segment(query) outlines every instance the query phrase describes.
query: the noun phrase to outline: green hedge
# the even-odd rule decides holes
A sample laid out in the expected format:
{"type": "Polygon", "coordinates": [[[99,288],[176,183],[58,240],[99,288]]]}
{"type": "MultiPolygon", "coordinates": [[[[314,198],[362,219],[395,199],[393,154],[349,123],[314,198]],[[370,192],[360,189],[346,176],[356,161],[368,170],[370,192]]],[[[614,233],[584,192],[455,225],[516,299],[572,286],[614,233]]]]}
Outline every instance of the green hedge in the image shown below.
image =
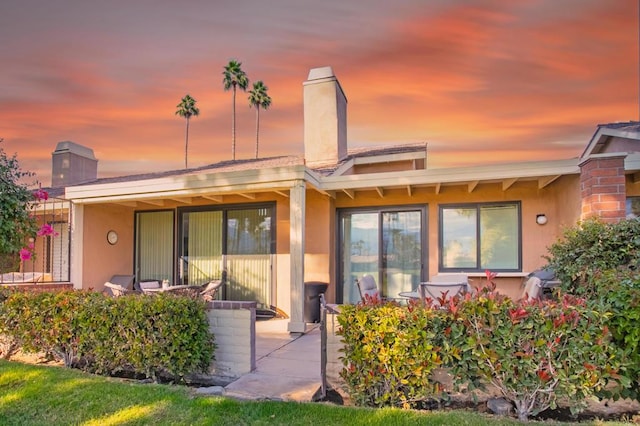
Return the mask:
{"type": "Polygon", "coordinates": [[[496,387],[502,395],[513,403],[520,420],[556,405],[560,398],[575,410],[580,410],[585,400],[607,389],[611,391],[629,385],[625,375],[625,361],[617,347],[609,344],[611,337],[608,327],[610,314],[603,312],[598,304],[567,296],[558,301],[515,302],[486,287],[473,296],[468,295],[449,304],[446,309],[435,309],[415,304],[401,306],[391,303],[379,303],[344,306],[338,318],[344,349],[342,376],[354,401],[360,405],[418,407],[422,401],[446,397],[432,374],[436,368],[445,367],[451,373],[457,390],[472,391],[490,384],[496,387]]]}
{"type": "Polygon", "coordinates": [[[613,336],[613,342],[622,350],[627,361],[627,370],[626,375],[632,379],[632,385],[621,394],[626,397],[640,399],[640,329],[638,325],[640,318],[640,221],[636,219],[627,219],[614,223],[605,223],[595,217],[581,222],[565,231],[562,237],[550,247],[547,258],[550,267],[554,268],[565,289],[571,292],[588,298],[601,306],[601,310],[611,312],[610,326],[613,336]]]}
{"type": "Polygon", "coordinates": [[[426,309],[401,307],[391,302],[382,304],[375,302],[371,304],[347,305],[342,306],[338,321],[341,327],[339,332],[345,344],[343,361],[345,366],[341,374],[350,390],[351,396],[358,405],[381,406],[419,407],[423,402],[443,397],[440,385],[429,379],[430,374],[442,365],[439,343],[442,327],[442,316],[436,311],[426,309]]]}
{"type": "Polygon", "coordinates": [[[549,247],[549,255],[545,257],[550,267],[554,270],[564,289],[574,294],[589,295],[594,288],[592,278],[600,272],[624,266],[635,268],[640,267],[640,219],[627,219],[614,223],[606,223],[597,218],[591,218],[580,222],[576,226],[565,229],[562,237],[549,247]]]}
{"type": "Polygon", "coordinates": [[[130,374],[141,375],[156,380],[161,374],[180,380],[187,374],[207,371],[214,354],[215,347],[214,338],[210,333],[204,302],[191,297],[161,294],[151,296],[135,295],[112,298],[99,293],[79,291],[61,291],[46,293],[12,292],[0,306],[0,332],[28,352],[44,352],[49,353],[64,361],[65,365],[74,366],[97,373],[111,375],[124,371],[130,374]]]}

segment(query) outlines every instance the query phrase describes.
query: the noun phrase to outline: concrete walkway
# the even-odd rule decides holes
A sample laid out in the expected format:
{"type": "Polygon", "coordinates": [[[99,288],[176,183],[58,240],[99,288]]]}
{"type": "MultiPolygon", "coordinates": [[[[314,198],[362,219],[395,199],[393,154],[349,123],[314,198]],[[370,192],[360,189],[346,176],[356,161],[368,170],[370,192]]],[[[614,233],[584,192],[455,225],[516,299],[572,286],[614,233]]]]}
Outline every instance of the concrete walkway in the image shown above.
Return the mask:
{"type": "Polygon", "coordinates": [[[244,375],[225,387],[225,395],[241,399],[280,400],[309,402],[321,386],[320,361],[320,344],[321,336],[319,324],[310,331],[302,335],[287,333],[287,320],[256,321],[256,369],[252,372],[244,375]]]}

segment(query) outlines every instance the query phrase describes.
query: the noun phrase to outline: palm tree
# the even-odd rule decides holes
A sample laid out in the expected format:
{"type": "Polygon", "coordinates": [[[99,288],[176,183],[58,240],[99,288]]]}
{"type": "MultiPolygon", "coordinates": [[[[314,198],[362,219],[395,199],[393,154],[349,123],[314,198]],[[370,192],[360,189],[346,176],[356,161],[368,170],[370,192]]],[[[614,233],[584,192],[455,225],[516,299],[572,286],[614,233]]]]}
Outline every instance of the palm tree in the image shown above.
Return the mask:
{"type": "Polygon", "coordinates": [[[236,132],[235,119],[236,111],[235,107],[236,91],[236,87],[238,87],[244,91],[246,91],[249,81],[245,73],[241,68],[242,63],[235,60],[231,60],[224,68],[223,74],[224,78],[223,77],[224,90],[233,89],[233,103],[232,126],[232,160],[235,160],[235,146],[236,132]]]}
{"type": "Polygon", "coordinates": [[[268,88],[262,81],[258,81],[253,84],[253,88],[250,92],[248,99],[251,107],[256,107],[256,135],[255,158],[258,158],[259,130],[260,110],[261,108],[267,110],[271,104],[272,100],[270,96],[267,94],[268,88]]]}
{"type": "Polygon", "coordinates": [[[185,149],[185,169],[187,168],[188,148],[189,126],[189,122],[191,117],[198,116],[200,111],[196,106],[196,100],[188,94],[182,98],[180,103],[176,106],[177,108],[175,114],[186,119],[186,126],[185,149]]]}

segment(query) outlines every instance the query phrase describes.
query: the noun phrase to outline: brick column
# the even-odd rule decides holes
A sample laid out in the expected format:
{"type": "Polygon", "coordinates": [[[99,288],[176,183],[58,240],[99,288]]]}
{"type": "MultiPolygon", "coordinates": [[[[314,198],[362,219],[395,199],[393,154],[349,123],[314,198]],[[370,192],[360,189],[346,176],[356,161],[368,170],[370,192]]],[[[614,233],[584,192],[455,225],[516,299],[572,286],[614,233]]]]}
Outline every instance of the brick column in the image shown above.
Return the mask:
{"type": "Polygon", "coordinates": [[[604,222],[613,223],[625,218],[626,214],[626,192],[624,160],[625,156],[619,156],[596,157],[590,157],[580,164],[580,181],[582,205],[581,220],[594,216],[599,216],[604,222]]]}

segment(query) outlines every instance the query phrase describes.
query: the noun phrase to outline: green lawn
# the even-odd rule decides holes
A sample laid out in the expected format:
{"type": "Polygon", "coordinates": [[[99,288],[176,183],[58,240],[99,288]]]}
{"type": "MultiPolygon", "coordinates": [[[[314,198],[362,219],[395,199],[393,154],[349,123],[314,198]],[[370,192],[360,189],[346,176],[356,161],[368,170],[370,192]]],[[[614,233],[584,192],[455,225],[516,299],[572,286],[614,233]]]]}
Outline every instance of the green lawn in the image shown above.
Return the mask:
{"type": "MultiPolygon", "coordinates": [[[[209,397],[197,396],[187,387],[178,386],[143,384],[130,381],[95,376],[60,367],[38,366],[0,360],[0,425],[9,425],[219,425],[417,425],[519,425],[517,421],[509,419],[500,419],[471,412],[457,411],[421,412],[392,409],[371,409],[344,407],[321,403],[267,402],[244,402],[222,397],[209,397]]],[[[607,425],[616,424],[608,421],[607,425]]]]}

